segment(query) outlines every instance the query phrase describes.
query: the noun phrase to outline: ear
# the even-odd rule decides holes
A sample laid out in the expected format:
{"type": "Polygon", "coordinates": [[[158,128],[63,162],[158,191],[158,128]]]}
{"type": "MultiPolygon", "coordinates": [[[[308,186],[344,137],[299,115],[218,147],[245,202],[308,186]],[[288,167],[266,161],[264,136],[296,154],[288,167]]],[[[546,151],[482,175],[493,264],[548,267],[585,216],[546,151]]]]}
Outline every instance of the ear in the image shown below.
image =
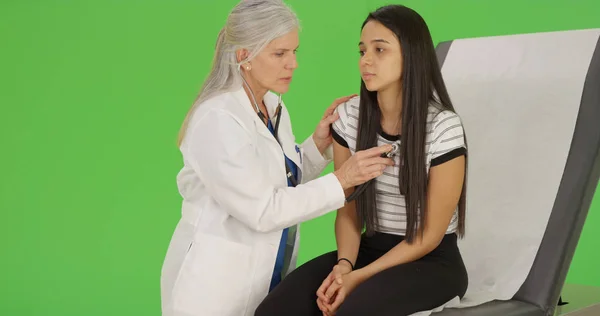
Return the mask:
{"type": "Polygon", "coordinates": [[[249,57],[249,53],[247,49],[240,49],[236,51],[236,59],[238,63],[239,63],[245,60],[249,57]]]}

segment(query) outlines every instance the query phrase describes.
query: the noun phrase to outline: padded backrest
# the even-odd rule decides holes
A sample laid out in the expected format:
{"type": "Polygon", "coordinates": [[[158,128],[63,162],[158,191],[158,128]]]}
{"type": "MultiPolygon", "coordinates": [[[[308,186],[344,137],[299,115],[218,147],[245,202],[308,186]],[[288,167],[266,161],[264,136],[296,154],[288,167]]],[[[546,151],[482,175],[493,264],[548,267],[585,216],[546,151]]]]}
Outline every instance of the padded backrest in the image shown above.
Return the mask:
{"type": "Polygon", "coordinates": [[[542,33],[455,40],[438,44],[437,51],[444,78],[456,110],[462,118],[469,144],[467,235],[460,245],[470,277],[469,290],[465,298],[466,304],[473,305],[495,299],[516,299],[532,303],[551,315],[557,302],[600,176],[600,29],[542,33]]]}

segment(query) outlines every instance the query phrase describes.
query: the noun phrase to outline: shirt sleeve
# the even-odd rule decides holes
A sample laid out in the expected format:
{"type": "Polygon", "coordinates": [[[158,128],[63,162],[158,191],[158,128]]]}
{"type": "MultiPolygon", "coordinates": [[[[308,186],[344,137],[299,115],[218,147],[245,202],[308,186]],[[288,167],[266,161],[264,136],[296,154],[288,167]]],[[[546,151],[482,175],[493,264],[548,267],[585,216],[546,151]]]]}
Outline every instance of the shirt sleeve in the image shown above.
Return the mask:
{"type": "Polygon", "coordinates": [[[450,111],[443,111],[435,117],[433,131],[430,149],[431,162],[430,167],[437,166],[462,155],[466,155],[467,153],[463,126],[460,118],[457,114],[450,111]]]}
{"type": "Polygon", "coordinates": [[[349,112],[349,102],[354,100],[350,100],[346,102],[339,105],[336,110],[339,115],[339,119],[334,122],[331,126],[331,131],[334,141],[343,146],[347,148],[349,147],[347,138],[348,136],[348,127],[347,125],[349,121],[348,110],[349,112]]]}

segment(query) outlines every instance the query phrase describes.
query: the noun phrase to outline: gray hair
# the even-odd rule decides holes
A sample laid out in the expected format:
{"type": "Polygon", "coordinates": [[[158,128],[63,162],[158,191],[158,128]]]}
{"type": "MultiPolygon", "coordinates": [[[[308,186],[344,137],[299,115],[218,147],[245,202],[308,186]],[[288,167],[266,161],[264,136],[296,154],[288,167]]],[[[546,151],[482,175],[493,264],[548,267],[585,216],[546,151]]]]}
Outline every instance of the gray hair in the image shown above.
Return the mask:
{"type": "Polygon", "coordinates": [[[242,85],[240,65],[251,60],[265,48],[272,40],[285,35],[299,27],[299,20],[293,11],[281,0],[244,0],[237,4],[230,13],[224,26],[219,33],[216,45],[212,68],[202,87],[198,97],[187,114],[180,130],[178,140],[178,146],[182,143],[192,114],[199,104],[221,93],[239,89],[242,85]],[[240,49],[247,49],[249,53],[248,59],[237,63],[236,51],[240,49]]]}

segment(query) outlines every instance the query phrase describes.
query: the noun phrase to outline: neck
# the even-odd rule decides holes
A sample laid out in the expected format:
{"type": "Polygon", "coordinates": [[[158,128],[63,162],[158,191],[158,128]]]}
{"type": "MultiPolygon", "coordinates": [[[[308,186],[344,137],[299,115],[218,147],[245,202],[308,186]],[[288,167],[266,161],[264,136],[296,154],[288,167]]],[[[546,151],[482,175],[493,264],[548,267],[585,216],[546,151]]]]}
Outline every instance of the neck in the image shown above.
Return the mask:
{"type": "Polygon", "coordinates": [[[258,106],[265,116],[268,116],[266,106],[263,104],[263,98],[265,94],[267,93],[267,89],[259,87],[257,84],[254,83],[250,77],[250,76],[244,75],[244,77],[249,85],[243,84],[244,89],[250,101],[252,108],[256,111],[256,105],[258,106]],[[248,85],[250,86],[251,90],[248,89],[248,85]],[[254,102],[256,101],[256,105],[254,102]]]}
{"type": "Polygon", "coordinates": [[[392,135],[396,135],[400,133],[402,109],[402,95],[401,88],[390,88],[392,87],[378,91],[377,96],[378,104],[381,111],[381,122],[383,130],[387,133],[392,135]]]}

